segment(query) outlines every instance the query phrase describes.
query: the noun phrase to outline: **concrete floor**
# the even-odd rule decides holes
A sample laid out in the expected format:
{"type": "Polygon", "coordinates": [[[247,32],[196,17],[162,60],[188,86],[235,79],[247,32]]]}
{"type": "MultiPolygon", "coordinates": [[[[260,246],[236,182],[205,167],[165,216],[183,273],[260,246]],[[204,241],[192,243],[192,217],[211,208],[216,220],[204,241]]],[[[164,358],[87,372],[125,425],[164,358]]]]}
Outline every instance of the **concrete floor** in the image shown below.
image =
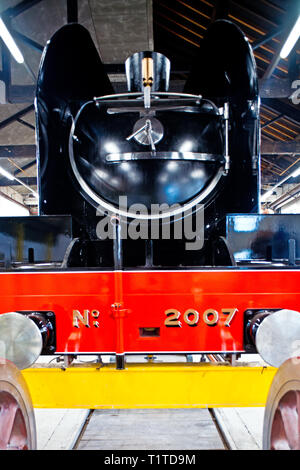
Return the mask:
{"type": "Polygon", "coordinates": [[[89,410],[73,409],[35,409],[34,411],[36,420],[37,438],[37,450],[72,450],[78,438],[90,411],[89,410]]]}
{"type": "Polygon", "coordinates": [[[217,429],[211,417],[209,410],[205,409],[153,409],[123,410],[96,410],[92,415],[78,446],[78,450],[174,450],[224,450],[224,445],[217,429]]]}
{"type": "Polygon", "coordinates": [[[76,449],[81,450],[103,449],[108,450],[184,450],[210,450],[225,449],[227,444],[231,450],[258,450],[262,448],[262,433],[264,408],[222,408],[213,410],[226,441],[225,446],[213,422],[210,412],[205,409],[175,410],[96,410],[90,416],[89,422],[84,432],[80,435],[90,413],[90,410],[48,409],[36,409],[35,413],[37,429],[37,450],[72,450],[77,442],[76,449]]]}

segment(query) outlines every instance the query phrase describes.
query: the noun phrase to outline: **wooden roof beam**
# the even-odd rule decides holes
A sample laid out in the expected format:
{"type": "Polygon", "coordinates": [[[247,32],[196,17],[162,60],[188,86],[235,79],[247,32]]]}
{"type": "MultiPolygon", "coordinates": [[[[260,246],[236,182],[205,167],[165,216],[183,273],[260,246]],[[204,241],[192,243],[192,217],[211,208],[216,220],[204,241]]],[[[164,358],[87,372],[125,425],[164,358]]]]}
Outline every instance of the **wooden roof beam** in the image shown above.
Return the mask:
{"type": "Polygon", "coordinates": [[[0,146],[0,159],[3,158],[32,158],[32,159],[36,158],[36,146],[34,145],[6,145],[4,146],[0,146]]]}
{"type": "Polygon", "coordinates": [[[262,142],[261,147],[261,154],[264,155],[285,155],[289,154],[298,155],[300,154],[300,141],[294,140],[293,141],[279,142],[262,142]]]}

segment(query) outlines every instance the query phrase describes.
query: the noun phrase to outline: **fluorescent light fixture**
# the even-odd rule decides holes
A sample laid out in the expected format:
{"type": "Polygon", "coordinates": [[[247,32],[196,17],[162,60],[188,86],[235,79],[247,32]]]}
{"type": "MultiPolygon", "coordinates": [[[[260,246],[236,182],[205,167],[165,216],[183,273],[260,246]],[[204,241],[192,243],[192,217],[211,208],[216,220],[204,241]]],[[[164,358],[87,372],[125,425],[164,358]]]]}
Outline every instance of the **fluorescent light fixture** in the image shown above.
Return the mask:
{"type": "Polygon", "coordinates": [[[300,175],[300,167],[296,169],[291,175],[291,176],[295,178],[296,177],[300,175]]]}
{"type": "Polygon", "coordinates": [[[21,52],[10,33],[7,28],[1,17],[0,18],[0,35],[10,52],[16,61],[21,64],[24,63],[24,58],[21,52]]]}
{"type": "Polygon", "coordinates": [[[32,192],[34,196],[38,198],[38,193],[31,188],[27,185],[21,180],[16,177],[1,167],[0,168],[0,174],[2,175],[8,179],[12,181],[14,180],[18,182],[25,187],[31,192],[32,192]]]}
{"type": "Polygon", "coordinates": [[[289,179],[289,178],[294,177],[300,176],[300,165],[295,171],[286,177],[282,180],[277,183],[273,188],[266,191],[261,197],[261,202],[266,202],[266,201],[272,194],[275,188],[279,186],[289,179]]]}
{"type": "Polygon", "coordinates": [[[12,181],[16,178],[4,169],[1,166],[0,168],[0,174],[4,176],[8,179],[12,181]]]}
{"type": "Polygon", "coordinates": [[[281,50],[280,55],[281,58],[287,58],[297,41],[300,35],[300,14],[287,39],[281,50]]]}

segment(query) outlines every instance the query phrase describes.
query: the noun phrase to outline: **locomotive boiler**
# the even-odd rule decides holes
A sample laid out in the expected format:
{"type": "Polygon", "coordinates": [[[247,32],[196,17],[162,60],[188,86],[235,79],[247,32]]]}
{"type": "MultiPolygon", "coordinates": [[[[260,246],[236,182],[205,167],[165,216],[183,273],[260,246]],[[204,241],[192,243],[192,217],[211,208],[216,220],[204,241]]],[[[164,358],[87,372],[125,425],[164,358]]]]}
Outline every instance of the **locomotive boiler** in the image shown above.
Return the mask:
{"type": "MultiPolygon", "coordinates": [[[[0,222],[2,245],[0,339],[6,369],[8,359],[21,369],[29,368],[40,355],[62,355],[68,364],[78,355],[90,354],[115,356],[117,370],[126,371],[126,357],[131,355],[176,354],[188,356],[194,354],[227,360],[245,353],[259,353],[268,364],[278,367],[297,353],[296,343],[300,334],[300,310],[299,233],[296,216],[262,215],[259,208],[260,164],[259,93],[255,62],[250,44],[239,28],[227,20],[218,20],[210,26],[201,44],[197,58],[182,92],[169,92],[170,60],[160,53],[151,51],[135,52],[125,63],[128,91],[116,94],[89,34],[80,24],[68,24],[55,33],[45,47],[38,76],[35,102],[36,114],[39,201],[39,217],[4,219],[0,222]]],[[[266,447],[270,446],[276,406],[267,418],[266,447]]]]}

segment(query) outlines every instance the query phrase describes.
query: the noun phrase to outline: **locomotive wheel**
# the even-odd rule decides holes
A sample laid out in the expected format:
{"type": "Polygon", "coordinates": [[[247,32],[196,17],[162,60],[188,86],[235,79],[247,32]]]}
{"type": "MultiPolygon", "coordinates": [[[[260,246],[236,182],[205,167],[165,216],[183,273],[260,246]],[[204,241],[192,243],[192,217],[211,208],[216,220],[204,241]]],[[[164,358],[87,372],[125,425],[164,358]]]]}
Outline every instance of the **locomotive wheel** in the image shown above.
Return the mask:
{"type": "Polygon", "coordinates": [[[1,359],[0,362],[0,450],[36,450],[36,432],[34,412],[30,395],[26,384],[18,368],[12,362],[1,359]]]}
{"type": "Polygon", "coordinates": [[[267,400],[264,417],[263,434],[263,450],[300,450],[300,358],[291,358],[284,362],[279,368],[271,385],[267,400]]]}

